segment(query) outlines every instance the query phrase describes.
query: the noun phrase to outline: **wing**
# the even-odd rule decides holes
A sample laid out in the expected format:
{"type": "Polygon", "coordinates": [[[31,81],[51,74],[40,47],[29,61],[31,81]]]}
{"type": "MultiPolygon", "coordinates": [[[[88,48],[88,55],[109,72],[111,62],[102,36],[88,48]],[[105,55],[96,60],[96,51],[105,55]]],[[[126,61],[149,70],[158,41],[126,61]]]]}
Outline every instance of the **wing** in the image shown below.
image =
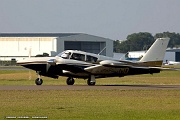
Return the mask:
{"type": "Polygon", "coordinates": [[[94,66],[85,68],[85,72],[86,71],[90,73],[95,75],[108,76],[120,76],[133,75],[144,74],[148,74],[159,73],[160,71],[167,70],[177,70],[175,69],[170,68],[154,67],[143,66],[139,63],[132,62],[126,63],[128,62],[123,63],[125,62],[112,61],[108,60],[109,61],[105,60],[107,61],[101,61],[99,65],[94,66]]]}

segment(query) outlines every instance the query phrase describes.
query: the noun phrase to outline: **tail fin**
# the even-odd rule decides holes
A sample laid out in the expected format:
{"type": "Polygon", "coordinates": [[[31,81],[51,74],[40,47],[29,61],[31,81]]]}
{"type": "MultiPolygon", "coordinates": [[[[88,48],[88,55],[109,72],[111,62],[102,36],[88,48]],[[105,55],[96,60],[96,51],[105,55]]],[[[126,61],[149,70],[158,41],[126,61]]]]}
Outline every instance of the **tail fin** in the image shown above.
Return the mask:
{"type": "Polygon", "coordinates": [[[151,66],[161,66],[163,61],[166,49],[169,42],[170,38],[158,38],[148,50],[145,54],[140,60],[140,62],[144,62],[146,65],[151,66]]]}

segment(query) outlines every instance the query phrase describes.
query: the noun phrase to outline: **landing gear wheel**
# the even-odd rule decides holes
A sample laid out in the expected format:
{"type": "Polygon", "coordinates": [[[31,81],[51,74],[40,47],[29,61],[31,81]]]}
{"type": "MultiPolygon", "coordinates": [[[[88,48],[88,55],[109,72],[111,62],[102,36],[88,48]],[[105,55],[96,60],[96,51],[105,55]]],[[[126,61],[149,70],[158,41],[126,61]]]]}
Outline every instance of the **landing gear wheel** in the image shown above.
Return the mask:
{"type": "Polygon", "coordinates": [[[89,80],[88,78],[87,83],[89,86],[94,86],[96,82],[92,82],[90,78],[89,80]]]}
{"type": "Polygon", "coordinates": [[[35,80],[35,84],[38,85],[42,85],[43,81],[42,79],[38,78],[35,80]]]}
{"type": "Polygon", "coordinates": [[[72,77],[69,77],[69,79],[68,77],[66,81],[67,85],[72,85],[76,82],[75,81],[72,77]]]}

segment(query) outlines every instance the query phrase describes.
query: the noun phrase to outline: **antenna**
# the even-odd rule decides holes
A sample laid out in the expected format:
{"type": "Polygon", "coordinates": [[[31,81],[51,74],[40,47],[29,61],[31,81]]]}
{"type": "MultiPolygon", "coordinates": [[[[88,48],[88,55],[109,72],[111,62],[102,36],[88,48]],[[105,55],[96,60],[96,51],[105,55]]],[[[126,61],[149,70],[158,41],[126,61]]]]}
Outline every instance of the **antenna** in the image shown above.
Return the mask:
{"type": "Polygon", "coordinates": [[[99,55],[107,48],[105,47],[97,54],[99,55]]]}
{"type": "Polygon", "coordinates": [[[29,47],[29,59],[31,57],[31,53],[32,49],[33,48],[29,47]]]}
{"type": "MultiPolygon", "coordinates": [[[[29,50],[29,58],[31,58],[31,53],[32,49],[30,45],[29,50]]],[[[29,68],[29,80],[31,80],[31,72],[29,68]]]]}

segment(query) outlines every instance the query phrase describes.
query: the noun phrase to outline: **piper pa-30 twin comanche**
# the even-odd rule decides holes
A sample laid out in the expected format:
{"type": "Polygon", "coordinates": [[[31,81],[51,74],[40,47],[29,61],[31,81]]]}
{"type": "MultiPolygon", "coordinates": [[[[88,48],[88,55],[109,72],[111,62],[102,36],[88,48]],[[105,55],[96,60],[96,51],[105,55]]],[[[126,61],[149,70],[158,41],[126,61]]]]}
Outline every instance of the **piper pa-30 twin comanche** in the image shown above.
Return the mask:
{"type": "Polygon", "coordinates": [[[146,74],[160,73],[159,72],[164,69],[166,69],[161,67],[165,53],[169,40],[169,38],[158,38],[139,61],[114,60],[113,58],[108,57],[100,55],[90,53],[74,50],[67,50],[61,53],[54,57],[49,57],[29,58],[16,62],[20,65],[25,67],[36,71],[38,75],[38,77],[35,81],[36,85],[41,85],[43,82],[40,76],[45,76],[54,78],[58,78],[58,76],[64,76],[68,77],[66,81],[68,85],[73,85],[75,81],[74,82],[74,78],[80,78],[87,79],[87,84],[90,85],[95,85],[96,81],[96,78],[117,77],[121,77],[129,75],[146,74]]]}

